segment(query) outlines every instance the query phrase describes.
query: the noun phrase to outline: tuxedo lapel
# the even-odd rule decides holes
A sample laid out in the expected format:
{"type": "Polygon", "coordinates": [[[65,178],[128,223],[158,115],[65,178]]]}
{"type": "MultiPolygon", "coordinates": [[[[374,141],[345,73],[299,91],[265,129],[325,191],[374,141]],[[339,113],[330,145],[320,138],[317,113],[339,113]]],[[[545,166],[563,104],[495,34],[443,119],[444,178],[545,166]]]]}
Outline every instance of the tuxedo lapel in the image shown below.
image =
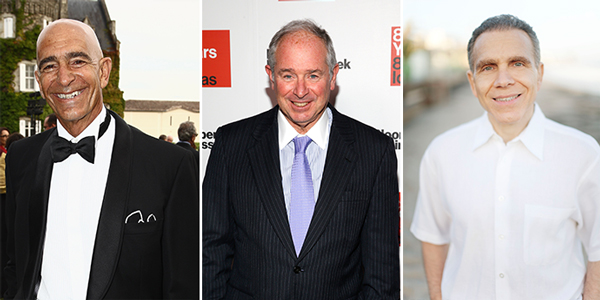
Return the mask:
{"type": "Polygon", "coordinates": [[[319,194],[309,229],[300,254],[298,259],[302,259],[315,244],[325,229],[345,190],[345,186],[349,179],[355,166],[357,155],[353,148],[353,144],[355,140],[354,132],[348,119],[337,112],[333,107],[329,106],[333,114],[333,122],[331,128],[329,139],[327,155],[319,194]]]}
{"type": "Polygon", "coordinates": [[[255,141],[254,146],[249,148],[247,152],[259,193],[268,217],[276,233],[284,245],[289,254],[294,257],[296,256],[286,211],[281,177],[279,156],[278,141],[277,112],[279,108],[277,106],[260,119],[253,134],[255,141]]]}
{"type": "Polygon", "coordinates": [[[133,152],[132,134],[128,124],[113,112],[109,111],[116,122],[115,137],[107,181],[96,235],[87,294],[87,299],[101,299],[107,291],[117,265],[127,205],[129,193],[129,184],[132,172],[131,167],[133,152]]]}
{"type": "Polygon", "coordinates": [[[51,156],[51,137],[57,134],[56,129],[53,131],[45,141],[40,151],[38,158],[33,181],[33,187],[32,187],[28,205],[29,219],[29,260],[25,273],[24,283],[30,283],[30,286],[23,286],[23,290],[27,293],[27,298],[34,297],[35,291],[35,286],[39,284],[41,267],[42,251],[44,243],[47,215],[48,200],[52,173],[53,163],[51,156]]]}

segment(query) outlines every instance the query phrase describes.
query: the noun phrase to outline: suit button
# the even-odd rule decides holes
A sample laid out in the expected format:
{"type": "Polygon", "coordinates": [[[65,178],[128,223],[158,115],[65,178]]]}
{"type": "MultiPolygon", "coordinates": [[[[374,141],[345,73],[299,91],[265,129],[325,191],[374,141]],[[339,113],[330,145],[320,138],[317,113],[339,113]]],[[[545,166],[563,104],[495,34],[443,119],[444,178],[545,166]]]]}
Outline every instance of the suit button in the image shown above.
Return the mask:
{"type": "Polygon", "coordinates": [[[301,267],[297,266],[296,265],[293,269],[293,272],[297,274],[299,274],[299,273],[304,271],[301,267]]]}

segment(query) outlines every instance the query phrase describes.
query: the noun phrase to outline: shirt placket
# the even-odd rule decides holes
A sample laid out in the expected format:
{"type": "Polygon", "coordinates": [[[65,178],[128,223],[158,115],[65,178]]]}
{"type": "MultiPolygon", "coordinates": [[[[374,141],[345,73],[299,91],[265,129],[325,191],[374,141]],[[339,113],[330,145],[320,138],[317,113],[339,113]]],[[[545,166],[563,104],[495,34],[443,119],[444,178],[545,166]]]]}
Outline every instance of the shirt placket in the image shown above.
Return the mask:
{"type": "Polygon", "coordinates": [[[511,263],[509,260],[510,245],[515,242],[509,232],[511,216],[510,210],[511,204],[511,200],[509,191],[510,185],[510,173],[513,155],[514,155],[514,147],[509,146],[500,145],[500,151],[497,163],[495,178],[494,233],[494,244],[495,266],[494,274],[495,282],[495,299],[499,300],[511,298],[509,284],[511,273],[509,267],[511,263]]]}

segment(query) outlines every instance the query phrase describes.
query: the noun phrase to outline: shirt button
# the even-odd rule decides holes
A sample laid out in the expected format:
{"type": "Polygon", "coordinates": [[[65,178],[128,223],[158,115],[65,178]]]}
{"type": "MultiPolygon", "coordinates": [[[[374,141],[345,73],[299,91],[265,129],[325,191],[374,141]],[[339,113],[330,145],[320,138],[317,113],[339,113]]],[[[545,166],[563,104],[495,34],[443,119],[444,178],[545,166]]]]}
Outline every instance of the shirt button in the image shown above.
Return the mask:
{"type": "Polygon", "coordinates": [[[499,276],[500,278],[504,278],[504,274],[502,273],[500,273],[499,276]]]}
{"type": "Polygon", "coordinates": [[[503,201],[505,199],[504,196],[499,196],[498,200],[501,201],[503,201]]]}

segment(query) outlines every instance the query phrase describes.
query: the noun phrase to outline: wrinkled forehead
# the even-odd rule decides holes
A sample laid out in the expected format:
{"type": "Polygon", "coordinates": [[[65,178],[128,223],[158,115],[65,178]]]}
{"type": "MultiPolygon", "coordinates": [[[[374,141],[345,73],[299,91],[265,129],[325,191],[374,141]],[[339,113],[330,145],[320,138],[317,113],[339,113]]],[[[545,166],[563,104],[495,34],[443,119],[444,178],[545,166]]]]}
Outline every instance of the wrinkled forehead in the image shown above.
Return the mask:
{"type": "Polygon", "coordinates": [[[497,50],[505,50],[502,52],[508,53],[516,51],[521,51],[525,50],[527,52],[521,52],[520,55],[525,56],[531,56],[533,63],[535,55],[535,50],[533,42],[527,33],[521,29],[513,28],[502,29],[494,29],[488,30],[480,34],[474,42],[472,54],[472,61],[477,62],[480,50],[487,47],[489,48],[493,48],[497,50]],[[516,48],[506,47],[503,42],[508,40],[512,40],[522,47],[516,48]]]}
{"type": "Polygon", "coordinates": [[[294,61],[309,57],[319,57],[319,61],[321,58],[326,65],[327,61],[327,49],[324,41],[315,35],[305,31],[298,31],[285,35],[279,42],[275,55],[277,64],[281,61],[282,56],[287,54],[294,53],[294,61]]]}
{"type": "Polygon", "coordinates": [[[40,53],[57,48],[67,48],[77,46],[85,48],[86,52],[94,58],[102,58],[102,51],[98,40],[92,28],[82,22],[66,19],[61,19],[49,24],[40,34],[37,41],[37,51],[38,59],[40,59],[40,53]]]}

